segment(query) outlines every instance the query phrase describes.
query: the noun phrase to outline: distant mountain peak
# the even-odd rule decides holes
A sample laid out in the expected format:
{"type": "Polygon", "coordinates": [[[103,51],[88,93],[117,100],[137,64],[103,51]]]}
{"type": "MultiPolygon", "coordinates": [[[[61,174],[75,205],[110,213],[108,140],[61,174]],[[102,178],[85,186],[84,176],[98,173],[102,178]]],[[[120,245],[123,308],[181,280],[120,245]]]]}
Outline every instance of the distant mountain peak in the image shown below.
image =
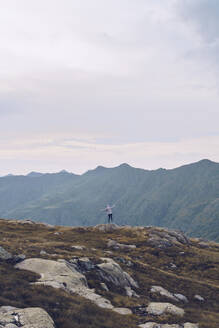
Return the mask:
{"type": "Polygon", "coordinates": [[[197,163],[204,164],[214,164],[216,163],[208,159],[203,159],[201,160],[197,163]]]}
{"type": "Polygon", "coordinates": [[[126,163],[123,163],[118,166],[120,167],[127,168],[131,168],[131,166],[130,165],[126,163]]]}
{"type": "Polygon", "coordinates": [[[100,165],[98,166],[97,166],[95,170],[102,170],[107,168],[105,167],[100,165]]]}
{"type": "Polygon", "coordinates": [[[59,170],[58,174],[69,174],[71,173],[64,169],[60,171],[59,170]]]}
{"type": "Polygon", "coordinates": [[[43,175],[43,173],[33,171],[28,174],[26,175],[29,177],[38,177],[43,175]]]}

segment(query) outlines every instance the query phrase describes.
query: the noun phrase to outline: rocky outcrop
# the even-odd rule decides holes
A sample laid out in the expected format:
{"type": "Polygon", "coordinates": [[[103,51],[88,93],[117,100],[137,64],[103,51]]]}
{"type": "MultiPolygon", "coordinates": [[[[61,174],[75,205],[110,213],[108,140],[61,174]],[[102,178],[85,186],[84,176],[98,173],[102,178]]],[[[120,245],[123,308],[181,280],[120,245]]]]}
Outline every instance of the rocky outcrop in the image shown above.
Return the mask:
{"type": "Polygon", "coordinates": [[[45,310],[35,307],[37,308],[29,308],[21,309],[13,307],[7,306],[4,306],[0,307],[0,327],[11,328],[21,327],[26,328],[55,328],[55,325],[52,319],[45,310]]]}
{"type": "Polygon", "coordinates": [[[179,316],[183,316],[184,314],[184,310],[170,303],[163,303],[155,302],[151,302],[146,309],[149,314],[155,315],[170,314],[179,316]]]}
{"type": "Polygon", "coordinates": [[[15,266],[16,268],[31,271],[40,274],[40,279],[34,284],[39,284],[53,287],[54,288],[60,288],[70,293],[74,293],[86,298],[103,308],[113,309],[113,307],[110,301],[95,293],[93,289],[88,288],[87,283],[86,277],[78,271],[65,260],[56,261],[40,259],[41,258],[31,258],[23,261],[15,266]]]}
{"type": "Polygon", "coordinates": [[[144,328],[181,328],[183,327],[177,324],[171,324],[173,325],[165,324],[160,324],[153,322],[149,322],[144,324],[139,325],[139,327],[144,328]]]}
{"type": "MultiPolygon", "coordinates": [[[[103,297],[95,293],[95,290],[88,288],[86,277],[75,268],[74,263],[72,264],[64,260],[54,261],[50,260],[46,260],[38,258],[31,258],[33,259],[28,259],[14,266],[18,269],[21,269],[31,271],[37,273],[41,276],[39,280],[33,284],[39,284],[56,288],[61,288],[67,292],[76,294],[81,296],[93,302],[97,305],[102,308],[110,309],[114,309],[114,308],[110,301],[103,297]]],[[[123,283],[123,287],[132,285],[137,286],[135,282],[127,273],[123,272],[119,265],[117,265],[112,259],[113,263],[114,273],[106,270],[99,268],[99,272],[105,272],[104,276],[108,279],[113,279],[114,282],[119,282],[123,283]],[[116,273],[116,278],[114,277],[116,273]]],[[[87,258],[84,258],[85,263],[91,261],[87,258]]],[[[125,312],[121,310],[121,314],[127,314],[123,312],[125,312]]]]}
{"type": "Polygon", "coordinates": [[[116,230],[120,229],[121,228],[117,225],[112,223],[113,224],[101,224],[97,225],[91,229],[95,230],[93,231],[98,231],[106,233],[110,233],[115,231],[116,230]]]}
{"type": "Polygon", "coordinates": [[[117,286],[125,288],[125,287],[129,287],[138,288],[138,284],[137,283],[129,274],[122,270],[122,269],[119,264],[116,263],[113,259],[109,258],[100,258],[105,262],[97,265],[98,271],[100,278],[107,282],[109,282],[117,286]]]}
{"type": "Polygon", "coordinates": [[[178,231],[170,230],[162,228],[151,228],[153,227],[149,228],[149,233],[148,244],[153,247],[164,249],[169,247],[182,245],[189,245],[189,243],[190,243],[188,239],[182,232],[178,231]]]}

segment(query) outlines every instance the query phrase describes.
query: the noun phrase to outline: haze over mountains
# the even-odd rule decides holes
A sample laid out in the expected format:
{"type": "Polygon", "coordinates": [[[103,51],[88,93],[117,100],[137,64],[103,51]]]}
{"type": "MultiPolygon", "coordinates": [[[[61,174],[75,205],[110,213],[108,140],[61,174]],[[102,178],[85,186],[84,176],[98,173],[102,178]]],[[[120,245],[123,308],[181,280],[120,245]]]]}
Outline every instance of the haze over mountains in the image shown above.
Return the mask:
{"type": "Polygon", "coordinates": [[[126,163],[114,168],[106,168],[100,166],[81,175],[77,175],[63,171],[58,173],[46,174],[32,172],[26,176],[6,176],[0,178],[0,217],[21,219],[26,218],[58,225],[93,225],[106,222],[106,214],[100,211],[108,204],[115,204],[114,217],[116,223],[120,224],[165,226],[169,228],[180,229],[190,235],[219,241],[219,164],[208,160],[204,160],[171,170],[161,169],[150,171],[131,167],[126,163]]]}

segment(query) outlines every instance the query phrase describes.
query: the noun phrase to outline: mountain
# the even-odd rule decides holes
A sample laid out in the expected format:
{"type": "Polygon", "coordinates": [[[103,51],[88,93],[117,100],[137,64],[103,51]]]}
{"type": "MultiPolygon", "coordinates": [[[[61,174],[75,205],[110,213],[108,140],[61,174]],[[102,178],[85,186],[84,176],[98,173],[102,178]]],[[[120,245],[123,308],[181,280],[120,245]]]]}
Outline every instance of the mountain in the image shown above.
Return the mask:
{"type": "Polygon", "coordinates": [[[59,225],[93,225],[105,222],[106,214],[100,210],[104,208],[107,203],[116,205],[113,213],[115,222],[119,224],[163,226],[184,231],[191,236],[200,236],[207,239],[219,241],[219,164],[208,160],[201,161],[170,170],[162,169],[149,171],[132,167],[126,163],[114,168],[107,168],[100,166],[81,175],[76,175],[63,171],[58,173],[35,176],[32,180],[29,176],[9,176],[0,178],[0,216],[6,218],[13,218],[20,219],[27,218],[59,225]]]}
{"type": "Polygon", "coordinates": [[[1,241],[0,252],[0,322],[1,328],[31,327],[38,328],[153,328],[219,328],[219,322],[219,244],[212,242],[204,242],[197,238],[191,239],[186,237],[182,232],[154,227],[133,227],[127,226],[121,227],[114,224],[103,224],[92,227],[68,227],[56,226],[24,220],[0,220],[1,241]]]}

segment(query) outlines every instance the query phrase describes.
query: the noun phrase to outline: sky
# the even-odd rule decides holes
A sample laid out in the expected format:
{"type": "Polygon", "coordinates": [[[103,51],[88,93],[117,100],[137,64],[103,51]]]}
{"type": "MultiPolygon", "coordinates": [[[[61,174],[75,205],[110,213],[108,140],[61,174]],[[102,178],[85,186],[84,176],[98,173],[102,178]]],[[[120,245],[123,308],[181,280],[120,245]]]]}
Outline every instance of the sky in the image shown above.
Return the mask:
{"type": "Polygon", "coordinates": [[[0,175],[13,174],[25,174],[31,171],[54,172],[64,169],[80,174],[99,165],[113,167],[125,162],[133,166],[147,169],[172,168],[206,158],[219,163],[219,0],[213,0],[67,0],[63,1],[57,0],[0,0],[0,175]]]}

